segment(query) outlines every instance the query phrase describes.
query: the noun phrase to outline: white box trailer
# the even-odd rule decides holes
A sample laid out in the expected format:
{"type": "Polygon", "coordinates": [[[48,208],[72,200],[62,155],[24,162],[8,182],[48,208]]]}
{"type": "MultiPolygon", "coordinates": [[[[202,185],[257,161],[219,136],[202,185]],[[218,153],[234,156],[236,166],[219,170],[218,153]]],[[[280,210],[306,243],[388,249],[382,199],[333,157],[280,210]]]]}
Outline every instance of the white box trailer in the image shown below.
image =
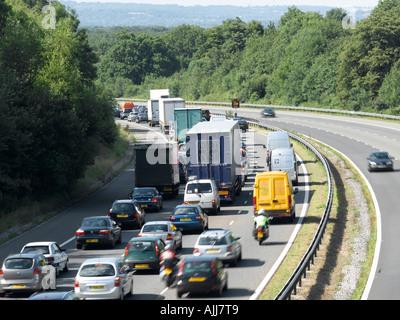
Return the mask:
{"type": "Polygon", "coordinates": [[[147,104],[148,110],[148,122],[150,126],[154,126],[158,124],[159,124],[159,99],[165,98],[169,98],[169,89],[153,89],[155,90],[150,90],[150,99],[149,99],[147,104]]]}
{"type": "Polygon", "coordinates": [[[159,122],[161,130],[161,132],[166,133],[164,134],[169,135],[170,125],[171,127],[174,120],[174,110],[177,108],[185,108],[185,100],[181,98],[161,98],[163,99],[159,99],[159,122]]]}

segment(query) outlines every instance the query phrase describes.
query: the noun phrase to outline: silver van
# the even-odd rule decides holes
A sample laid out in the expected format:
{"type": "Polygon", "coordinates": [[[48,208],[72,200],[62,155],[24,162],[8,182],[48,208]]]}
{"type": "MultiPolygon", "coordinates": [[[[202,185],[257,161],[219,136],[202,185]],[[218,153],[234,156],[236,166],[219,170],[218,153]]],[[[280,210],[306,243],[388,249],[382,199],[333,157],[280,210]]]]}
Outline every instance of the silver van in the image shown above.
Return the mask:
{"type": "Polygon", "coordinates": [[[209,212],[213,212],[217,213],[220,209],[220,200],[217,186],[214,180],[210,179],[200,179],[198,180],[189,180],[186,185],[184,195],[184,204],[198,204],[204,211],[209,212]]]}
{"type": "Polygon", "coordinates": [[[298,161],[297,163],[294,150],[290,148],[285,148],[283,149],[272,149],[271,156],[270,171],[287,171],[289,174],[293,185],[298,185],[298,161]]]}
{"type": "Polygon", "coordinates": [[[284,148],[291,148],[292,146],[291,142],[290,141],[288,133],[285,131],[273,131],[268,134],[267,141],[266,150],[267,148],[267,156],[266,161],[267,159],[267,165],[270,166],[270,159],[271,153],[273,149],[284,148]]]}

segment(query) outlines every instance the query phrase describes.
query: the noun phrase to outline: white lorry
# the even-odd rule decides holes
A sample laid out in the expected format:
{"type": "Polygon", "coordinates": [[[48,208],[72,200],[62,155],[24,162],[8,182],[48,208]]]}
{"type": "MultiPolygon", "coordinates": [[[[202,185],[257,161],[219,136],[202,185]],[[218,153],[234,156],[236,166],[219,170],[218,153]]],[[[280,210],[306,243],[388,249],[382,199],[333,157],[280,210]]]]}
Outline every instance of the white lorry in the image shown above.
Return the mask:
{"type": "Polygon", "coordinates": [[[160,99],[159,100],[159,122],[161,130],[164,134],[169,135],[170,128],[172,127],[172,124],[174,120],[174,110],[177,108],[185,108],[185,100],[181,98],[162,98],[160,99]]]}
{"type": "Polygon", "coordinates": [[[165,98],[169,98],[169,89],[156,89],[154,90],[150,90],[150,98],[147,105],[148,109],[148,122],[149,126],[154,126],[159,124],[159,99],[165,98]]]}

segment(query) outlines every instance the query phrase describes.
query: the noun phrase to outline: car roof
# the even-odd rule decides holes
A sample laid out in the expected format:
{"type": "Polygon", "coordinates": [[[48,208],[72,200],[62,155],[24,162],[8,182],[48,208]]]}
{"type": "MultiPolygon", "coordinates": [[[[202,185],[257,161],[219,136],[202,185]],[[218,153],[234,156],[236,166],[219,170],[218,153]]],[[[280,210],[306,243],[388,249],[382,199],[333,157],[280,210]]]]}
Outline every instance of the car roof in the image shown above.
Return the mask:
{"type": "Polygon", "coordinates": [[[205,255],[195,256],[191,255],[184,258],[184,261],[188,261],[186,262],[193,261],[210,261],[219,260],[218,257],[210,255],[205,255]]]}
{"type": "Polygon", "coordinates": [[[114,203],[130,203],[136,201],[132,199],[123,199],[121,200],[115,200],[114,203]]]}
{"type": "Polygon", "coordinates": [[[178,205],[173,209],[180,208],[200,208],[200,206],[199,205],[191,204],[181,204],[183,205],[178,205]]]}
{"type": "Polygon", "coordinates": [[[220,235],[228,233],[230,233],[230,230],[226,229],[222,229],[217,228],[213,229],[209,229],[204,231],[200,234],[200,236],[212,234],[220,235]]]}
{"type": "Polygon", "coordinates": [[[31,242],[24,245],[24,247],[31,246],[47,246],[57,242],[53,241],[41,241],[39,242],[31,242]]]}
{"type": "Polygon", "coordinates": [[[38,299],[36,300],[44,299],[42,300],[51,299],[58,300],[63,298],[69,294],[73,293],[74,291],[73,290],[69,291],[65,291],[47,292],[36,292],[28,298],[33,300],[38,299]]]}
{"type": "Polygon", "coordinates": [[[82,265],[86,264],[101,263],[115,263],[121,260],[120,258],[114,257],[99,257],[97,258],[90,258],[85,260],[82,264],[82,265]]]}
{"type": "Polygon", "coordinates": [[[168,221],[149,221],[151,222],[146,222],[145,225],[161,224],[169,224],[172,222],[168,221]]]}
{"type": "Polygon", "coordinates": [[[85,217],[84,220],[87,219],[92,219],[105,218],[110,219],[110,217],[108,216],[101,215],[103,216],[93,216],[85,217]]]}
{"type": "Polygon", "coordinates": [[[38,256],[44,256],[43,254],[39,253],[14,253],[16,254],[12,254],[8,255],[6,259],[19,258],[29,258],[33,259],[37,257],[38,256]]]}
{"type": "Polygon", "coordinates": [[[140,241],[155,241],[159,240],[163,241],[158,237],[134,237],[130,239],[129,242],[140,241]]]}

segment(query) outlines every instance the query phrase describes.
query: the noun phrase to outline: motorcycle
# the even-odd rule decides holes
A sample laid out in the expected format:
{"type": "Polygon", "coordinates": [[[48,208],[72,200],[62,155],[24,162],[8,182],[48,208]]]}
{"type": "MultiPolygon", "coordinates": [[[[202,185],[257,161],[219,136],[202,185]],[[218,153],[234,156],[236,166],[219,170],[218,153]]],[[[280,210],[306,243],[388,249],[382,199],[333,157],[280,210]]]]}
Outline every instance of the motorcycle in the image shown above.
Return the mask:
{"type": "Polygon", "coordinates": [[[259,243],[259,245],[262,245],[262,242],[268,238],[269,238],[269,223],[272,219],[271,217],[269,222],[264,226],[259,226],[254,228],[254,237],[259,243]]]}
{"type": "Polygon", "coordinates": [[[166,250],[162,255],[161,259],[160,260],[160,274],[161,280],[165,283],[167,287],[171,287],[174,283],[176,279],[177,269],[176,271],[176,266],[179,260],[180,259],[175,256],[175,251],[171,250],[166,250]]]}

